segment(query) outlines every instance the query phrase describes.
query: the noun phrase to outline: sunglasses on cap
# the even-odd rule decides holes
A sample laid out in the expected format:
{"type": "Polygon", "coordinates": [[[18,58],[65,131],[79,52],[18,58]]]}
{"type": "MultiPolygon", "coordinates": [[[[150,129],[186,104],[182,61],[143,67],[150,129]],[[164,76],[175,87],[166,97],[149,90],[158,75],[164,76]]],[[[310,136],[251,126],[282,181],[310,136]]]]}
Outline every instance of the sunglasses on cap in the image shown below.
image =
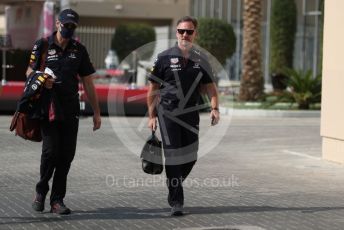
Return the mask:
{"type": "Polygon", "coordinates": [[[182,29],[177,29],[177,32],[181,35],[183,35],[186,31],[187,35],[192,35],[194,32],[194,30],[182,29]]]}
{"type": "Polygon", "coordinates": [[[67,23],[63,24],[61,22],[62,27],[66,27],[64,28],[75,30],[77,26],[75,24],[71,23],[67,23]]]}

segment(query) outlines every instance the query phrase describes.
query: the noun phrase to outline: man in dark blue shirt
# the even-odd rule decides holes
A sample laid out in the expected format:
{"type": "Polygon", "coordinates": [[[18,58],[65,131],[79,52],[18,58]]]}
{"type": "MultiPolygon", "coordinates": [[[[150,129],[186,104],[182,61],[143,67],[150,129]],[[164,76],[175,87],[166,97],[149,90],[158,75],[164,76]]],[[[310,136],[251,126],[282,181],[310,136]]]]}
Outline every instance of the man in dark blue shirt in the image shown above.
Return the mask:
{"type": "Polygon", "coordinates": [[[206,104],[199,104],[200,94],[201,89],[205,90],[210,97],[211,109],[210,117],[213,125],[217,124],[219,120],[218,101],[218,93],[214,82],[212,69],[206,56],[192,44],[196,36],[197,23],[196,19],[187,16],[180,19],[177,23],[177,27],[176,36],[178,41],[175,46],[159,54],[152,69],[149,79],[151,83],[149,87],[147,101],[149,113],[149,120],[148,124],[149,128],[155,130],[157,126],[157,117],[159,121],[165,157],[165,168],[167,179],[167,184],[169,191],[168,198],[168,202],[171,207],[171,215],[177,216],[183,214],[184,197],[182,183],[186,179],[197,159],[199,124],[199,110],[209,106],[206,104]]]}
{"type": "Polygon", "coordinates": [[[79,16],[73,9],[66,9],[61,12],[56,23],[57,30],[47,39],[43,38],[37,41],[33,48],[27,73],[28,76],[32,71],[40,70],[44,65],[50,69],[55,77],[48,78],[45,82],[45,88],[41,95],[42,99],[41,118],[42,118],[41,127],[43,141],[40,171],[40,179],[36,186],[36,195],[32,206],[35,211],[44,211],[44,206],[45,198],[49,190],[49,181],[53,175],[52,188],[50,198],[51,212],[61,214],[68,214],[72,211],[64,205],[63,201],[66,191],[67,176],[73,159],[75,154],[80,110],[78,90],[79,76],[94,112],[93,119],[93,131],[99,129],[101,125],[101,119],[98,101],[93,82],[92,75],[95,71],[90,61],[88,53],[85,47],[77,41],[72,38],[79,21],[79,16]],[[51,104],[49,103],[52,93],[59,104],[62,114],[61,118],[54,118],[52,112],[51,104]]]}

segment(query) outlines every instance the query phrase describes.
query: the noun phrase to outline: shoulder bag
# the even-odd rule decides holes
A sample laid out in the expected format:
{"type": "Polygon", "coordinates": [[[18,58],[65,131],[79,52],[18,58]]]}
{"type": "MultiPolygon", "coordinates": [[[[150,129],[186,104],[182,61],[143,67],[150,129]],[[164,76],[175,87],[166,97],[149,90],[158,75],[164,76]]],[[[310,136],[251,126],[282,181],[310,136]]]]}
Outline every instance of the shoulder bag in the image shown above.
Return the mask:
{"type": "MultiPolygon", "coordinates": [[[[10,126],[10,130],[11,132],[15,130],[15,134],[27,140],[38,142],[42,141],[40,123],[39,119],[33,119],[29,117],[28,113],[19,111],[17,110],[13,116],[10,126]]],[[[48,45],[47,39],[43,37],[43,51],[41,57],[41,61],[40,70],[43,71],[45,67],[45,61],[47,53],[48,45]]]]}

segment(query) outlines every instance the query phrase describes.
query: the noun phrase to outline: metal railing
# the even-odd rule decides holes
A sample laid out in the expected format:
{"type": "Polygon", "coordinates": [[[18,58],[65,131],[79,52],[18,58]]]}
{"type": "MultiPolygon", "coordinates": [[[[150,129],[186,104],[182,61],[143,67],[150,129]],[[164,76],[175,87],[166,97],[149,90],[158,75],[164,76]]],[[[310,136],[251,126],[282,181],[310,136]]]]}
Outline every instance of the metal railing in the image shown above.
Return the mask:
{"type": "Polygon", "coordinates": [[[78,36],[80,41],[87,49],[89,53],[91,61],[96,69],[101,69],[106,67],[104,61],[107,54],[111,46],[111,41],[113,36],[115,32],[115,28],[107,27],[90,27],[84,26],[78,28],[77,32],[77,36],[78,36]]]}
{"type": "Polygon", "coordinates": [[[14,66],[6,65],[6,51],[11,49],[12,47],[12,43],[11,36],[9,35],[0,35],[0,49],[2,52],[2,76],[1,85],[5,85],[6,83],[6,70],[7,68],[11,68],[14,66]]]}

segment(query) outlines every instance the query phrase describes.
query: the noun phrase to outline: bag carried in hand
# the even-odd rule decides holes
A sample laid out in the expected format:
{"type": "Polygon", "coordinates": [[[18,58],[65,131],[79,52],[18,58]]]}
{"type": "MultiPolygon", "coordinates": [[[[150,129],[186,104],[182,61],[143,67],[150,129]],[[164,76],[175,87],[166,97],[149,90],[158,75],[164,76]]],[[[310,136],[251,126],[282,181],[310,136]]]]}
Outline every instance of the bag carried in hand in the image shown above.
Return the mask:
{"type": "MultiPolygon", "coordinates": [[[[45,85],[36,73],[37,79],[33,79],[33,77],[37,71],[33,71],[27,79],[25,83],[25,87],[23,95],[18,102],[17,106],[17,110],[13,116],[10,127],[11,132],[15,130],[15,134],[27,140],[38,142],[42,141],[40,122],[38,119],[31,119],[26,111],[29,109],[21,109],[21,107],[30,107],[31,97],[35,97],[38,98],[37,92],[40,91],[37,86],[36,81],[38,79],[41,84],[38,85],[45,85]]],[[[40,58],[41,62],[39,70],[42,72],[45,68],[46,57],[48,50],[48,40],[45,38],[43,38],[43,45],[42,54],[40,58]]],[[[42,78],[45,76],[41,76],[42,78]]]]}
{"type": "Polygon", "coordinates": [[[26,113],[24,113],[16,111],[12,119],[12,121],[10,127],[10,131],[11,131],[15,130],[15,134],[27,140],[38,142],[42,141],[41,131],[40,127],[40,123],[38,119],[30,119],[26,113]]]}
{"type": "Polygon", "coordinates": [[[156,131],[152,131],[152,135],[147,139],[146,143],[143,148],[141,154],[142,168],[145,173],[154,175],[155,174],[159,174],[163,171],[162,150],[162,145],[160,140],[156,137],[155,132],[156,131]]]}

